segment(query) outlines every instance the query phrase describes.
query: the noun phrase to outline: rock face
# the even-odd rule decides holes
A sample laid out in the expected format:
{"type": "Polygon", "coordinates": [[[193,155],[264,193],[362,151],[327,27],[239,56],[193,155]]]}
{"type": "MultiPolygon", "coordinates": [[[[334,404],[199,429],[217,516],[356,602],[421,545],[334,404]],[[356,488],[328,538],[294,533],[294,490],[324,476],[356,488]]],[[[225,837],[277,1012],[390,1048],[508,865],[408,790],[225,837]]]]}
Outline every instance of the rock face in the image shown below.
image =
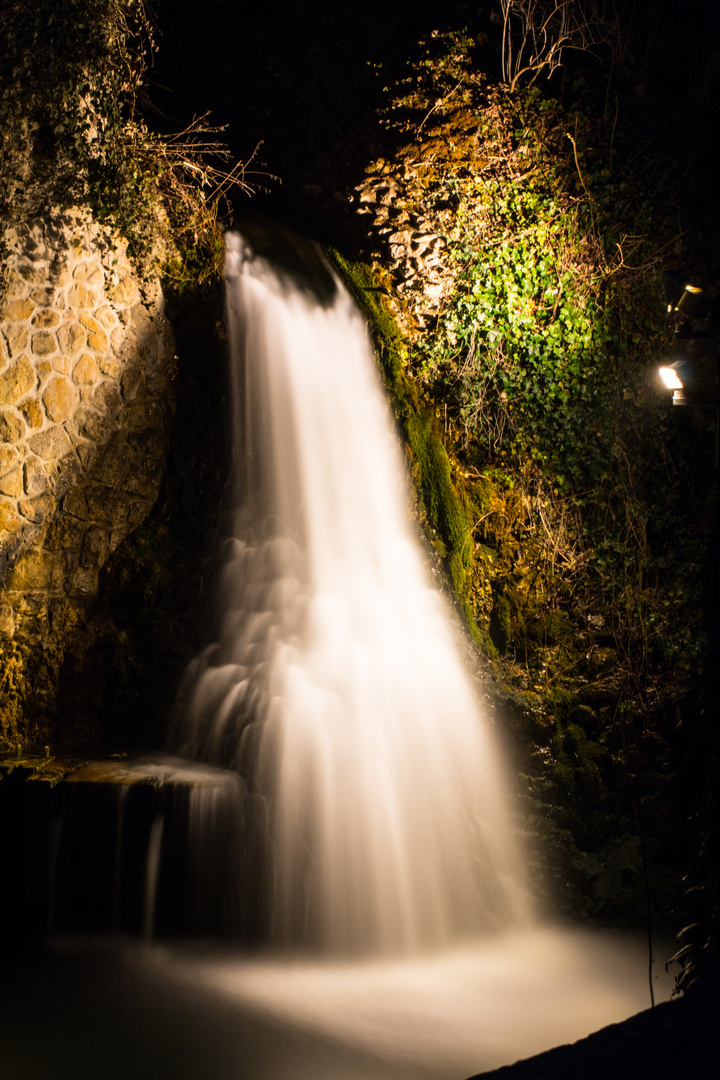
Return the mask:
{"type": "Polygon", "coordinates": [[[349,197],[357,213],[362,216],[375,243],[371,256],[392,273],[396,290],[406,302],[405,308],[394,305],[394,313],[403,329],[410,334],[429,325],[453,287],[454,275],[443,259],[445,244],[440,234],[446,223],[442,215],[423,209],[422,174],[417,160],[408,152],[400,156],[393,175],[389,175],[391,167],[382,159],[371,166],[365,179],[349,197]]]}
{"type": "Polygon", "coordinates": [[[0,287],[0,661],[0,751],[50,739],[52,702],[67,635],[81,624],[84,610],[97,592],[98,572],[109,555],[145,516],[155,501],[163,468],[172,411],[167,392],[174,365],[174,349],[159,282],[137,280],[125,252],[125,245],[81,211],[68,211],[5,233],[6,256],[0,287]]]}
{"type": "Polygon", "coordinates": [[[367,166],[365,180],[339,198],[343,202],[349,202],[371,240],[371,254],[377,265],[387,269],[402,303],[391,304],[398,323],[410,337],[431,328],[453,288],[459,267],[448,255],[446,237],[451,234],[456,223],[457,208],[439,196],[438,177],[440,170],[462,173],[464,183],[470,169],[479,175],[487,166],[487,151],[480,136],[478,116],[469,109],[459,108],[449,112],[415,139],[395,148],[391,161],[381,157],[367,166]]]}

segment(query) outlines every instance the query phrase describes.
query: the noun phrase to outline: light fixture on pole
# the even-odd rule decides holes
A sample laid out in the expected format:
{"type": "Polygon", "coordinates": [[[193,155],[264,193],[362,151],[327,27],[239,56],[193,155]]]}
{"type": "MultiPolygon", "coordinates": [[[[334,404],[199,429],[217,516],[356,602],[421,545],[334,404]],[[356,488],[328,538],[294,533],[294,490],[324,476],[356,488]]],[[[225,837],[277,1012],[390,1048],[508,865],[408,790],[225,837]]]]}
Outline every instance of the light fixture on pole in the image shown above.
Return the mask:
{"type": "Polygon", "coordinates": [[[666,271],[663,275],[663,284],[667,305],[668,318],[674,330],[670,356],[659,368],[659,375],[665,387],[673,390],[673,404],[707,408],[718,408],[718,358],[717,337],[709,330],[710,312],[710,300],[701,288],[691,284],[678,274],[666,271]]]}

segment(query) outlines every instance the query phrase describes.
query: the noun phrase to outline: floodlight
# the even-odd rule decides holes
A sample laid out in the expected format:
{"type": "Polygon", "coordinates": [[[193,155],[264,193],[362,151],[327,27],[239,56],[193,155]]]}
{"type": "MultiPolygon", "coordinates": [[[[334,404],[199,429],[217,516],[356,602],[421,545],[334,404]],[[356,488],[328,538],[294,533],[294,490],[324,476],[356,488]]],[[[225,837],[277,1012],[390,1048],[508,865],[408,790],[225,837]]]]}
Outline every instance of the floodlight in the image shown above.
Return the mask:
{"type": "Polygon", "coordinates": [[[667,389],[678,390],[683,390],[683,384],[677,372],[673,366],[659,367],[659,374],[662,381],[667,389]]]}
{"type": "Polygon", "coordinates": [[[674,331],[672,341],[659,367],[659,375],[665,387],[673,391],[673,404],[718,409],[718,340],[710,329],[711,301],[701,288],[676,271],[665,271],[662,277],[669,322],[674,331]]]}
{"type": "Polygon", "coordinates": [[[675,333],[673,337],[670,355],[665,358],[659,367],[659,375],[665,387],[673,391],[673,404],[715,408],[718,404],[718,362],[717,339],[709,333],[675,333]]]}
{"type": "Polygon", "coordinates": [[[709,301],[702,288],[691,283],[679,273],[672,271],[665,271],[663,275],[663,285],[667,306],[668,315],[675,313],[679,314],[683,320],[705,317],[709,311],[709,301]]]}

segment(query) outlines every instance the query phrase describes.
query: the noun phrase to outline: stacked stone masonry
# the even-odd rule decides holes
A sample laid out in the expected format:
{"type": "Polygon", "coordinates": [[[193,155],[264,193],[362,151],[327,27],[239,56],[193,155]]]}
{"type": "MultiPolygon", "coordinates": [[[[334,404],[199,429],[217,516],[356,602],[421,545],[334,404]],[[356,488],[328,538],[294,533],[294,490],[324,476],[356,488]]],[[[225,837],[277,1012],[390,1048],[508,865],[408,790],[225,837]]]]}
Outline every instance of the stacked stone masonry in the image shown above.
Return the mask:
{"type": "Polygon", "coordinates": [[[370,167],[368,176],[352,193],[351,199],[355,204],[356,212],[370,221],[370,233],[377,243],[372,255],[380,264],[388,266],[395,279],[395,286],[399,294],[405,297],[414,322],[406,329],[422,329],[440,309],[454,282],[454,275],[442,259],[446,244],[439,233],[448,226],[447,214],[417,212],[417,207],[424,205],[418,190],[419,180],[418,162],[411,156],[399,156],[405,168],[394,176],[387,175],[389,167],[382,159],[370,167]]]}
{"type": "MultiPolygon", "coordinates": [[[[82,608],[97,592],[99,569],[122,540],[143,520],[156,498],[163,468],[171,415],[167,391],[175,360],[159,282],[136,278],[122,243],[81,211],[69,211],[5,234],[5,256],[0,285],[0,636],[22,651],[53,648],[53,630],[68,621],[68,608],[82,608]]],[[[0,675],[0,715],[19,717],[22,710],[2,698],[13,690],[0,675]]],[[[3,722],[5,742],[18,736],[3,722]]]]}
{"type": "Polygon", "coordinates": [[[438,121],[423,132],[421,127],[411,141],[394,149],[391,162],[381,158],[367,166],[365,178],[358,186],[337,196],[339,201],[349,203],[362,220],[364,233],[370,237],[375,270],[389,272],[399,303],[391,299],[390,305],[400,326],[410,338],[433,326],[453,290],[459,266],[448,254],[448,240],[457,228],[457,210],[439,197],[438,175],[454,168],[464,174],[470,167],[478,176],[488,165],[476,115],[470,109],[452,109],[437,114],[438,121]]]}

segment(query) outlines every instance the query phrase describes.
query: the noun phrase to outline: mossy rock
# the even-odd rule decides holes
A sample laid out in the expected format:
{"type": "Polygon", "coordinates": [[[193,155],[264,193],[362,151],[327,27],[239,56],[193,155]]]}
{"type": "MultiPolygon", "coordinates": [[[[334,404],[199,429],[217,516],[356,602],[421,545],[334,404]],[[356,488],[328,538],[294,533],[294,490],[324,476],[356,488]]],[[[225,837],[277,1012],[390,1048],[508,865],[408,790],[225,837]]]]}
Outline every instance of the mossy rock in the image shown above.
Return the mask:
{"type": "Polygon", "coordinates": [[[491,639],[497,650],[502,655],[507,654],[511,649],[514,639],[513,621],[516,610],[507,594],[501,594],[497,598],[492,610],[490,618],[489,632],[491,639]]]}

